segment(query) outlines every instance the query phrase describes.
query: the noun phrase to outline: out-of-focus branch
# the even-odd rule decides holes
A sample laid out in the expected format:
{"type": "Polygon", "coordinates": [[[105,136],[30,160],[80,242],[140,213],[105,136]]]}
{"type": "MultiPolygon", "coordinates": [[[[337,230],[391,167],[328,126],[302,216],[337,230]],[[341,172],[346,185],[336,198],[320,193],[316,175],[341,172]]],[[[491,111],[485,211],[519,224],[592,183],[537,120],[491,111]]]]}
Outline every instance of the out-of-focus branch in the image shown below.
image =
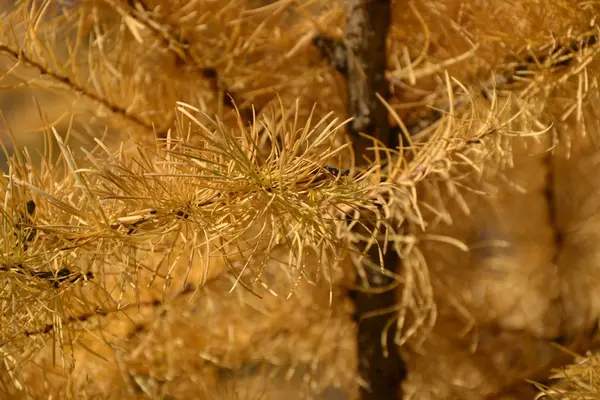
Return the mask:
{"type": "Polygon", "coordinates": [[[347,71],[348,49],[343,41],[323,35],[317,35],[312,42],[315,47],[319,49],[322,55],[329,63],[332,67],[345,76],[347,76],[347,71]]]}
{"type": "MultiPolygon", "coordinates": [[[[236,109],[234,104],[241,104],[244,102],[239,99],[237,95],[224,86],[221,78],[217,70],[214,66],[209,66],[203,65],[196,55],[190,50],[193,44],[176,33],[176,26],[172,26],[160,23],[152,19],[151,15],[151,10],[141,1],[128,0],[128,4],[129,8],[123,7],[118,3],[111,0],[105,0],[107,4],[113,7],[119,12],[132,18],[138,22],[148,30],[162,45],[169,52],[174,55],[177,67],[187,66],[204,78],[210,81],[211,85],[211,89],[221,97],[223,105],[232,110],[236,109]]],[[[252,110],[248,109],[241,109],[239,111],[247,122],[252,120],[252,110]]]]}
{"type": "Polygon", "coordinates": [[[40,75],[49,77],[53,81],[101,106],[110,112],[135,125],[147,131],[154,132],[153,126],[145,122],[136,115],[132,114],[123,107],[114,103],[92,92],[83,86],[74,81],[71,77],[57,73],[26,55],[24,52],[10,47],[6,45],[0,44],[0,53],[4,54],[21,63],[38,71],[40,75]]]}
{"type": "MultiPolygon", "coordinates": [[[[349,127],[354,143],[355,152],[359,158],[373,142],[359,135],[363,133],[372,136],[389,148],[397,148],[398,138],[392,136],[386,106],[376,98],[378,93],[383,99],[389,98],[389,89],[385,74],[387,67],[386,40],[390,23],[390,1],[382,0],[346,0],[346,75],[348,87],[348,115],[354,118],[349,127]]],[[[370,266],[380,264],[379,247],[374,245],[368,253],[368,258],[365,262],[364,275],[358,277],[357,286],[360,288],[352,293],[358,325],[357,339],[359,367],[359,375],[368,382],[368,387],[361,388],[361,400],[398,398],[401,394],[401,383],[405,376],[405,366],[397,350],[386,351],[388,342],[393,342],[397,329],[386,330],[389,324],[390,314],[362,318],[382,310],[393,308],[397,301],[394,290],[360,290],[362,289],[380,289],[391,286],[399,260],[398,254],[390,248],[386,249],[382,267],[387,271],[380,271],[370,266]],[[387,337],[382,338],[383,332],[387,332],[387,337]]],[[[380,238],[386,234],[376,227],[374,231],[380,238]]]]}
{"type": "Polygon", "coordinates": [[[389,98],[389,84],[385,76],[387,65],[386,42],[390,21],[390,2],[378,0],[346,0],[346,41],[349,52],[347,61],[348,93],[348,112],[354,119],[350,125],[350,132],[355,136],[355,140],[361,141],[364,146],[370,145],[366,140],[358,137],[358,133],[366,133],[375,137],[393,149],[398,145],[397,138],[392,138],[388,118],[388,113],[384,105],[376,99],[375,92],[385,99],[389,98]]]}

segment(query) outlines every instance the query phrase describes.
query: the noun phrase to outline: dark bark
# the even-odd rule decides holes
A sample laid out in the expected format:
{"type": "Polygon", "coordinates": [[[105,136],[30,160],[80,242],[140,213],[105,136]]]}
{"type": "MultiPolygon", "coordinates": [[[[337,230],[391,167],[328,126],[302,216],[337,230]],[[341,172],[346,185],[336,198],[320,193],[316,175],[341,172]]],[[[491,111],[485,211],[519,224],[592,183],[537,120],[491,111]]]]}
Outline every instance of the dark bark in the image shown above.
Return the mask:
{"type": "Polygon", "coordinates": [[[348,97],[348,111],[350,116],[354,117],[349,128],[357,146],[356,150],[363,150],[372,145],[370,141],[359,137],[359,133],[364,133],[375,137],[390,147],[396,147],[399,139],[391,134],[387,110],[376,97],[375,92],[385,99],[389,97],[389,85],[385,77],[387,66],[386,40],[390,23],[390,0],[346,0],[346,43],[348,49],[347,62],[348,97]]]}
{"type": "MultiPolygon", "coordinates": [[[[387,338],[389,354],[385,357],[381,342],[381,335],[391,315],[386,315],[363,319],[361,321],[361,316],[367,313],[387,308],[396,303],[396,295],[394,290],[387,291],[379,294],[371,294],[358,290],[350,293],[355,305],[355,317],[357,321],[357,343],[359,362],[358,366],[361,377],[367,381],[369,387],[361,388],[360,399],[367,400],[402,399],[401,385],[406,376],[406,367],[397,350],[393,341],[396,331],[393,326],[389,329],[387,338]]],[[[367,278],[370,287],[381,287],[391,283],[391,279],[376,271],[367,271],[367,278]]],[[[384,259],[385,269],[394,270],[399,260],[395,252],[389,251],[384,259]]],[[[369,252],[369,259],[378,259],[377,250],[369,252]]]]}
{"type": "MultiPolygon", "coordinates": [[[[398,135],[390,129],[387,108],[376,98],[376,93],[386,100],[389,96],[389,86],[384,74],[387,68],[386,42],[390,21],[390,0],[346,0],[346,64],[344,72],[347,79],[348,89],[348,115],[354,118],[349,127],[357,157],[361,157],[372,144],[371,140],[359,136],[361,132],[374,137],[390,148],[396,148],[398,144],[398,135]]],[[[391,315],[363,319],[360,317],[366,313],[391,307],[397,302],[395,291],[390,290],[380,294],[369,294],[364,291],[358,290],[351,293],[355,306],[357,325],[357,342],[359,362],[359,374],[368,382],[369,387],[361,389],[361,400],[372,400],[401,398],[401,384],[406,374],[406,368],[393,342],[396,330],[389,329],[388,340],[389,354],[385,357],[381,342],[381,335],[391,315]]],[[[357,281],[357,286],[374,288],[388,286],[391,280],[378,271],[371,268],[365,268],[368,282],[357,281]]],[[[390,271],[395,271],[400,262],[397,253],[389,249],[384,260],[384,268],[390,271]]],[[[375,247],[369,254],[370,263],[378,265],[380,261],[375,247]]],[[[338,60],[342,58],[337,50],[337,55],[338,60]]]]}
{"type": "Polygon", "coordinates": [[[324,35],[317,35],[312,41],[315,47],[316,47],[320,50],[323,57],[328,61],[330,65],[347,78],[347,62],[348,50],[344,42],[324,35]]]}
{"type": "Polygon", "coordinates": [[[549,152],[545,158],[545,165],[547,169],[546,184],[543,191],[548,207],[548,222],[553,232],[554,240],[554,247],[553,264],[556,265],[559,251],[562,246],[563,238],[563,234],[557,220],[556,191],[556,186],[554,168],[554,156],[553,152],[549,152]]]}

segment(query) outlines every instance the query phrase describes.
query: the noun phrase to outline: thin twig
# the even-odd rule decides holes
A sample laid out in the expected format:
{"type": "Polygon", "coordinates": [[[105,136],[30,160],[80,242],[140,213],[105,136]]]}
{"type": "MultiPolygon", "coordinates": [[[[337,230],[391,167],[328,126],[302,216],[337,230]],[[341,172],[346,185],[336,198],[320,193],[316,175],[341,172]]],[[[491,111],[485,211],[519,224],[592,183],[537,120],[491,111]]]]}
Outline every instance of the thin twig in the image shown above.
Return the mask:
{"type": "Polygon", "coordinates": [[[149,124],[140,119],[137,115],[132,114],[123,107],[113,103],[102,97],[90,91],[86,88],[75,82],[71,77],[60,74],[51,70],[45,66],[29,57],[21,50],[12,49],[9,46],[0,44],[0,53],[3,53],[16,60],[30,67],[37,69],[40,75],[47,76],[54,81],[66,87],[70,90],[100,105],[112,113],[119,116],[128,121],[150,132],[154,132],[154,128],[149,124]]]}

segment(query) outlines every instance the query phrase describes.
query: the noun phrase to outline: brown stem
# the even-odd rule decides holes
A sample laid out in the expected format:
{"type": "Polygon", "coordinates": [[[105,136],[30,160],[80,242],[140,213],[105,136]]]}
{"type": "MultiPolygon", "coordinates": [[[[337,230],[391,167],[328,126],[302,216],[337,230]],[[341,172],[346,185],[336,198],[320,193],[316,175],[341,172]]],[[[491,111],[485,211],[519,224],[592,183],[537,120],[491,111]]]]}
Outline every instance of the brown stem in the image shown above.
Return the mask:
{"type": "Polygon", "coordinates": [[[557,220],[557,214],[555,194],[556,189],[553,156],[553,152],[549,152],[545,157],[546,173],[546,181],[543,193],[544,193],[548,207],[549,223],[554,235],[554,248],[553,263],[556,264],[558,255],[563,241],[563,234],[557,220]]]}
{"type": "Polygon", "coordinates": [[[347,66],[348,50],[344,42],[325,35],[317,35],[312,42],[315,47],[320,50],[322,56],[327,60],[330,65],[347,78],[347,66]]]}
{"type": "Polygon", "coordinates": [[[390,22],[390,0],[346,0],[346,40],[348,51],[347,77],[348,81],[348,114],[354,118],[349,127],[350,132],[363,147],[371,145],[370,141],[360,138],[358,133],[364,133],[375,137],[390,147],[396,147],[398,139],[391,134],[387,110],[376,98],[375,93],[379,93],[382,98],[386,99],[390,96],[389,86],[385,74],[387,67],[386,41],[390,22]]]}
{"type": "Polygon", "coordinates": [[[102,97],[92,92],[75,82],[71,77],[54,72],[47,67],[27,56],[22,50],[10,48],[9,46],[0,44],[0,53],[3,53],[16,60],[30,67],[37,69],[40,75],[44,75],[74,92],[100,105],[114,114],[119,116],[128,121],[142,128],[147,131],[154,132],[152,125],[143,121],[137,116],[129,112],[123,107],[113,103],[102,97]]]}
{"type": "MultiPolygon", "coordinates": [[[[224,86],[216,68],[209,66],[203,66],[200,60],[190,51],[191,45],[186,39],[181,37],[175,33],[177,27],[159,23],[160,22],[151,19],[149,9],[143,2],[130,0],[128,3],[129,9],[125,9],[112,0],[104,0],[110,5],[116,9],[127,14],[148,29],[150,33],[162,43],[164,49],[174,55],[177,67],[188,66],[205,78],[209,80],[211,84],[211,88],[222,100],[223,105],[229,109],[234,110],[236,105],[243,104],[237,95],[224,86]],[[135,6],[138,4],[139,8],[135,6]]],[[[247,107],[238,111],[246,121],[252,121],[253,117],[252,110],[247,107]]]]}
{"type": "MultiPolygon", "coordinates": [[[[164,303],[157,299],[138,303],[132,303],[116,309],[102,309],[100,307],[93,311],[66,318],[62,323],[63,326],[69,325],[78,322],[84,322],[94,317],[104,317],[133,308],[146,307],[157,307],[163,305],[164,303]]],[[[48,323],[43,328],[36,330],[22,332],[26,337],[47,334],[53,331],[57,326],[53,323],[48,323]]],[[[175,295],[176,298],[195,292],[194,286],[188,285],[175,295]]],[[[140,330],[140,326],[136,326],[134,333],[140,330]]]]}
{"type": "MultiPolygon", "coordinates": [[[[386,42],[390,21],[390,0],[346,0],[346,30],[347,64],[346,74],[348,87],[348,115],[354,118],[349,127],[354,143],[356,155],[361,155],[372,145],[371,141],[359,136],[360,132],[373,136],[390,148],[398,147],[398,136],[392,134],[386,107],[376,98],[376,93],[386,100],[390,95],[388,83],[385,77],[387,66],[386,42]]],[[[357,324],[357,341],[359,364],[359,374],[367,381],[369,386],[361,389],[361,400],[401,398],[401,384],[406,374],[406,367],[393,343],[396,332],[393,328],[388,331],[389,354],[385,356],[381,340],[381,336],[390,317],[387,315],[363,319],[362,315],[378,310],[389,308],[396,304],[395,291],[389,290],[378,294],[357,290],[351,293],[355,305],[357,324]]],[[[365,268],[367,282],[359,280],[357,287],[383,288],[390,284],[390,278],[378,271],[369,267],[365,268]]],[[[394,273],[400,261],[397,253],[390,248],[385,257],[383,268],[394,273]]],[[[376,247],[367,255],[371,263],[379,264],[378,251],[376,247]]]]}

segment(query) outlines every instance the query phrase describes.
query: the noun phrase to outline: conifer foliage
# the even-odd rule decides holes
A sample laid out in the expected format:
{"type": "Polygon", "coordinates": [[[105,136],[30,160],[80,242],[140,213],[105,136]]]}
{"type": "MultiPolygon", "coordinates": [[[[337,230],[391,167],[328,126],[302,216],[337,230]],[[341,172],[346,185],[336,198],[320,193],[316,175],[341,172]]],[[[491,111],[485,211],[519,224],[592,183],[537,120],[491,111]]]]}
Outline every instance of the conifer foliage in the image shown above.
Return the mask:
{"type": "Polygon", "coordinates": [[[19,0],[0,2],[0,79],[1,143],[5,159],[0,186],[0,399],[284,399],[412,399],[551,398],[598,396],[596,336],[600,308],[597,246],[596,141],[598,137],[598,5],[590,1],[336,0],[19,0]]]}

